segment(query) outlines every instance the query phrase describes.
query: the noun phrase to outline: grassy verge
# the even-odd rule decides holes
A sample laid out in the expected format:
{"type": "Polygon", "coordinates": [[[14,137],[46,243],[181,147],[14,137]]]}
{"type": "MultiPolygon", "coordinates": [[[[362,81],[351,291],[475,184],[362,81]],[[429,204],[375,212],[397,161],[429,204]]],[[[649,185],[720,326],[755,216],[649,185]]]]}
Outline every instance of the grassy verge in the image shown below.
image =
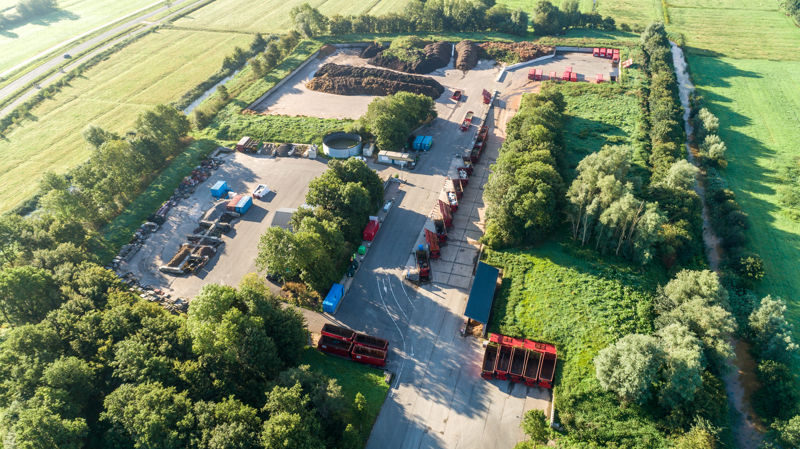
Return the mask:
{"type": "Polygon", "coordinates": [[[165,170],[161,172],[139,196],[128,206],[126,210],[105,227],[101,232],[109,248],[109,254],[103,254],[103,259],[110,259],[122,245],[126,244],[135,230],[162,204],[168,200],[183,178],[206,156],[217,147],[217,142],[206,140],[196,140],[185,151],[172,160],[165,170]]]}
{"type": "Polygon", "coordinates": [[[634,45],[639,38],[638,34],[619,31],[606,31],[590,29],[575,29],[567,31],[563,36],[553,36],[537,37],[531,34],[520,36],[502,33],[490,32],[444,33],[433,33],[425,32],[405,34],[374,34],[368,33],[337,36],[326,36],[318,38],[328,43],[372,42],[376,40],[388,41],[398,37],[409,36],[414,36],[424,40],[457,42],[466,39],[476,41],[505,41],[509,42],[526,41],[532,41],[546,45],[583,46],[612,45],[634,45]]]}
{"type": "Polygon", "coordinates": [[[365,446],[371,428],[375,421],[388,392],[389,388],[383,378],[383,371],[376,369],[344,359],[322,353],[313,348],[308,347],[303,355],[301,363],[310,365],[312,369],[319,371],[331,378],[335,379],[342,388],[345,400],[352,405],[356,395],[359,391],[366,398],[367,404],[366,428],[362,434],[365,446]]]}

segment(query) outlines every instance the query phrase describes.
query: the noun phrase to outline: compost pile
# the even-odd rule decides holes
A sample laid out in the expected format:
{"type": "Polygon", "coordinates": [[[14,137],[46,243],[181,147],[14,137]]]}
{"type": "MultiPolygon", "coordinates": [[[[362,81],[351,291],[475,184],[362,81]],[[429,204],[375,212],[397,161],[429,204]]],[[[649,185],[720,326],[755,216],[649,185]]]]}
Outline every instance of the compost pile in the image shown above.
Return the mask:
{"type": "MultiPolygon", "coordinates": [[[[452,51],[452,44],[445,42],[436,42],[427,45],[418,51],[418,57],[412,61],[406,61],[398,59],[396,57],[387,55],[382,47],[374,56],[368,58],[369,64],[409,73],[424,74],[430,73],[449,64],[452,51]]],[[[362,58],[366,54],[372,54],[372,46],[362,52],[362,58]]]]}
{"type": "Polygon", "coordinates": [[[341,95],[388,95],[403,91],[426,95],[434,99],[438,98],[444,91],[444,87],[436,81],[427,77],[406,74],[375,68],[346,66],[329,63],[322,66],[316,73],[314,78],[307,83],[307,87],[312,90],[341,95]]]}
{"type": "Polygon", "coordinates": [[[476,66],[478,61],[483,55],[483,49],[472,41],[464,40],[455,45],[456,58],[455,67],[458,69],[465,71],[470,70],[476,66]]]}
{"type": "Polygon", "coordinates": [[[384,48],[380,43],[376,42],[368,46],[361,52],[359,56],[364,59],[374,58],[379,53],[384,50],[385,46],[384,48]]]}
{"type": "Polygon", "coordinates": [[[518,62],[523,62],[535,59],[544,56],[552,54],[555,47],[541,45],[530,42],[486,42],[479,45],[487,53],[493,56],[497,59],[508,60],[518,62]]]}

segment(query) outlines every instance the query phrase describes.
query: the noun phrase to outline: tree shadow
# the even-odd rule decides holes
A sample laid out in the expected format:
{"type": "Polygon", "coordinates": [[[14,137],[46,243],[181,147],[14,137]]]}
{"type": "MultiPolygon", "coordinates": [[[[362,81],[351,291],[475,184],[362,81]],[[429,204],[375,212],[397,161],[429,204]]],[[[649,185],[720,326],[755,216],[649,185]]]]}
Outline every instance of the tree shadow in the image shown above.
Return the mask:
{"type": "Polygon", "coordinates": [[[0,31],[1,36],[11,38],[17,38],[19,35],[11,31],[29,24],[33,25],[48,26],[55,23],[67,20],[75,21],[81,18],[81,16],[69,11],[61,9],[57,9],[42,15],[40,15],[28,18],[19,18],[8,22],[7,26],[0,31]]]}

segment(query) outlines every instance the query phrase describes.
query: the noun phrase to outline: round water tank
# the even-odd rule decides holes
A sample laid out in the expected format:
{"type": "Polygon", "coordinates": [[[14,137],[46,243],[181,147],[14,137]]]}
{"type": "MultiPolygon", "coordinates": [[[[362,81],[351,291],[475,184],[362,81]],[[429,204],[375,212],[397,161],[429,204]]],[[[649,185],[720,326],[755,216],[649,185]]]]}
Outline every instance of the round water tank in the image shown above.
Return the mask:
{"type": "Polygon", "coordinates": [[[358,134],[354,134],[343,132],[336,132],[326,135],[323,139],[323,151],[325,155],[335,158],[347,158],[353,156],[361,155],[362,145],[362,138],[358,134]]]}

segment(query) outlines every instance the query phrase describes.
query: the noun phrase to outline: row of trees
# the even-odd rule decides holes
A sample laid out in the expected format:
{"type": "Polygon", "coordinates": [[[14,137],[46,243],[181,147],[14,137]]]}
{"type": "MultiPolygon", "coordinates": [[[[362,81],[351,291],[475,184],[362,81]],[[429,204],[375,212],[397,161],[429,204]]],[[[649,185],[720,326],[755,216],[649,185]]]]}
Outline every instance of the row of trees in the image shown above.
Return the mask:
{"type": "Polygon", "coordinates": [[[188,316],[171,315],[157,304],[140,300],[113,272],[101,267],[90,251],[99,239],[76,221],[44,212],[28,218],[11,215],[0,216],[0,316],[6,327],[0,347],[0,441],[13,447],[104,448],[159,447],[164,448],[255,448],[360,447],[370,424],[364,421],[365,399],[357,396],[354,404],[344,398],[338,383],[298,364],[308,338],[302,316],[290,308],[284,308],[256,276],[245,278],[238,289],[209,284],[190,304],[188,316]]]}
{"type": "Polygon", "coordinates": [[[462,32],[493,31],[519,35],[526,35],[528,26],[528,15],[521,10],[512,10],[503,5],[496,5],[494,0],[411,0],[401,12],[377,16],[366,14],[345,16],[337,14],[328,18],[307,3],[293,8],[291,14],[295,29],[308,37],[325,34],[337,36],[356,33],[382,33],[445,32],[462,32]]]}
{"type": "Polygon", "coordinates": [[[484,190],[484,197],[488,206],[486,232],[484,238],[486,244],[495,248],[525,245],[542,240],[560,221],[560,207],[563,203],[564,181],[557,168],[562,151],[559,134],[563,122],[565,103],[562,95],[556,91],[548,93],[525,95],[517,114],[508,122],[506,132],[507,136],[484,190]]]}
{"type": "Polygon", "coordinates": [[[346,160],[334,160],[329,163],[329,170],[310,182],[306,200],[310,208],[301,208],[291,217],[291,230],[274,227],[269,228],[261,238],[256,262],[258,267],[286,281],[301,281],[318,293],[326,293],[333,283],[338,281],[344,272],[350,256],[362,241],[361,234],[369,216],[380,207],[383,199],[383,183],[376,173],[360,160],[351,158],[346,160]]]}
{"type": "Polygon", "coordinates": [[[106,223],[124,209],[147,184],[158,171],[163,168],[167,160],[179,153],[184,146],[184,140],[190,129],[189,121],[183,114],[170,106],[158,105],[154,109],[144,112],[137,118],[134,130],[129,133],[126,138],[92,125],[84,131],[84,138],[92,148],[92,153],[88,161],[66,175],[46,173],[41,184],[39,206],[45,211],[57,217],[73,220],[95,229],[106,223]]]}
{"type": "Polygon", "coordinates": [[[401,92],[384,97],[374,99],[368,106],[367,112],[355,122],[349,131],[356,132],[365,136],[374,136],[377,147],[386,150],[394,150],[403,148],[406,143],[409,134],[418,127],[435,119],[437,115],[434,105],[434,100],[425,95],[401,92]]]}
{"type": "Polygon", "coordinates": [[[603,18],[600,14],[595,11],[588,13],[582,13],[579,8],[579,4],[578,0],[566,0],[561,9],[547,0],[536,3],[532,16],[532,22],[535,34],[540,35],[552,35],[563,34],[566,30],[574,28],[594,28],[604,30],[616,30],[616,25],[614,19],[609,16],[603,18]]]}
{"type": "Polygon", "coordinates": [[[7,14],[0,11],[0,30],[9,28],[21,23],[27,22],[35,18],[54,11],[58,9],[58,5],[56,0],[21,0],[14,6],[15,14],[7,14]]]}
{"type": "MultiPolygon", "coordinates": [[[[183,96],[180,104],[189,104],[209,88],[241,67],[247,62],[251,67],[252,80],[262,78],[279,64],[300,43],[300,35],[294,30],[276,39],[264,40],[260,34],[256,36],[250,46],[248,52],[237,47],[232,55],[227,56],[223,61],[223,68],[215,74],[211,78],[183,96]]],[[[195,128],[202,129],[209,125],[217,114],[237,93],[228,91],[225,85],[221,85],[214,96],[192,111],[191,122],[195,128]]],[[[240,83],[240,87],[245,88],[248,83],[240,83]]]]}

